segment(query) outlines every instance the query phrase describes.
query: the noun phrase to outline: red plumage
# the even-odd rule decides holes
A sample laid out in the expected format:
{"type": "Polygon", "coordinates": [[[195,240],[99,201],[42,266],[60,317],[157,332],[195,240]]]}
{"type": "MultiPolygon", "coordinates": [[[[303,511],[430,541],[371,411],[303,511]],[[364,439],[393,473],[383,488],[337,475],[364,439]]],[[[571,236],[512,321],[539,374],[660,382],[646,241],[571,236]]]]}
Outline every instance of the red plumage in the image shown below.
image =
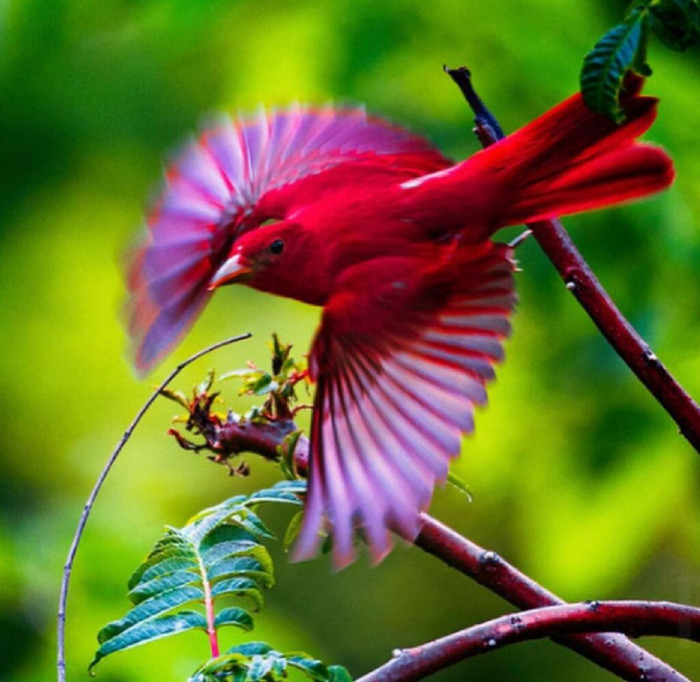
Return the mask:
{"type": "Polygon", "coordinates": [[[376,561],[391,549],[390,530],[412,540],[419,530],[419,511],[428,508],[435,482],[445,480],[449,459],[459,454],[461,434],[473,430],[473,408],[486,402],[485,384],[493,377],[515,300],[509,248],[489,241],[493,232],[506,225],[596,208],[657,192],[672,182],[672,163],[662,149],[634,142],[654,121],[656,99],[640,96],[634,86],[621,101],[627,120],[620,126],[593,112],[575,95],[506,139],[454,166],[417,136],[366,115],[361,109],[291,109],[241,121],[220,120],[189,144],[166,174],[166,188],[148,220],[146,241],[133,257],[129,272],[130,324],[137,370],[148,371],[186,333],[216,286],[240,280],[258,289],[325,307],[311,351],[311,370],[317,386],[311,436],[311,467],[305,518],[294,552],[298,559],[314,555],[323,530],[333,532],[335,563],[340,566],[352,561],[354,531],[361,530],[376,561]]]}

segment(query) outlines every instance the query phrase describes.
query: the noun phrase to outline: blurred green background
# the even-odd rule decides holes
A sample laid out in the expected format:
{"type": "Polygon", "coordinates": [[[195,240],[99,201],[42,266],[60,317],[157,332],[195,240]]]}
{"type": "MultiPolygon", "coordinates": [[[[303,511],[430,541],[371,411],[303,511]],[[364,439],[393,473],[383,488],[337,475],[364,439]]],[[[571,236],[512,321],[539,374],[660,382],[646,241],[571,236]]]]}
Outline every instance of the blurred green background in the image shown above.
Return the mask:
{"type": "MultiPolygon", "coordinates": [[[[507,130],[513,130],[575,90],[583,54],[623,13],[625,2],[550,0],[297,2],[201,0],[0,0],[0,360],[2,431],[0,466],[0,680],[33,681],[55,677],[55,615],[61,568],[84,500],[105,458],[165,367],[139,383],[128,366],[119,311],[123,301],[120,255],[133,238],[146,200],[159,180],[162,158],[208,112],[291,102],[356,101],[425,135],[457,159],[476,150],[469,113],[441,65],[469,65],[477,86],[507,130]]],[[[432,513],[483,545],[495,550],[566,599],[651,598],[700,603],[700,459],[677,433],[676,427],[606,345],[532,241],[518,250],[520,304],[506,361],[456,469],[475,493],[472,504],[452,489],[436,492],[432,513]]],[[[648,137],[667,147],[677,163],[678,181],[665,195],[632,206],[566,220],[569,230],[617,302],[688,391],[700,397],[700,127],[698,51],[674,55],[654,41],[649,58],[655,71],[647,89],[662,96],[659,119],[648,137]]],[[[327,559],[294,566],[273,546],[279,580],[249,639],[265,639],[281,650],[303,649],[360,675],[389,658],[393,648],[410,646],[511,610],[503,601],[414,548],[399,547],[381,566],[369,569],[366,559],[336,574],[327,559]]],[[[200,508],[273,481],[275,468],[254,459],[250,480],[232,479],[202,458],[182,452],[165,433],[177,408],[163,400],[150,412],[120,460],[98,501],[76,563],[68,614],[69,680],[84,679],[100,627],[126,611],[125,581],[167,524],[179,525],[200,508]]],[[[268,335],[275,329],[304,353],[319,311],[236,287],[220,292],[168,365],[223,336],[251,330],[256,338],[201,362],[178,379],[176,387],[186,390],[213,365],[222,371],[266,360],[268,335]]],[[[539,641],[495,652],[436,675],[437,680],[604,680],[612,677],[552,643],[539,641]]],[[[97,670],[103,681],[183,680],[208,655],[206,636],[192,633],[113,656],[97,670]]],[[[646,638],[643,642],[693,679],[700,679],[699,649],[686,642],[646,638]]],[[[225,384],[224,393],[241,411],[234,384],[225,384]]],[[[267,516],[281,530],[286,518],[276,512],[267,516]]],[[[225,642],[241,641],[239,633],[229,632],[225,642]]]]}

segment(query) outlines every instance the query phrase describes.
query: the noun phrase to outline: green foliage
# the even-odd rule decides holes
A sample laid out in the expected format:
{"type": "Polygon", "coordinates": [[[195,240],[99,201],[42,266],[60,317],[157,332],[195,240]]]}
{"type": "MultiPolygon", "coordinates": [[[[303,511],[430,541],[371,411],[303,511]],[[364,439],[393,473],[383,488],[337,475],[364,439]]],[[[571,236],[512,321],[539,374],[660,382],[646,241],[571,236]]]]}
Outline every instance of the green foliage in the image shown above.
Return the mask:
{"type": "Polygon", "coordinates": [[[648,36],[651,29],[667,47],[677,50],[684,50],[698,41],[700,34],[700,6],[697,0],[639,0],[632,4],[623,21],[608,31],[585,57],[580,77],[581,90],[586,103],[594,110],[607,115],[619,123],[625,118],[618,102],[625,74],[630,70],[644,76],[651,75],[651,70],[646,61],[648,36]]]}
{"type": "Polygon", "coordinates": [[[231,379],[238,379],[242,382],[238,394],[252,396],[268,396],[261,412],[274,417],[287,418],[292,412],[291,406],[296,400],[295,387],[299,380],[306,377],[306,371],[305,364],[297,361],[291,356],[292,344],[285,344],[281,342],[277,334],[273,334],[269,345],[271,352],[271,373],[253,366],[228,372],[219,377],[219,381],[225,381],[231,379]]]}
{"type": "Polygon", "coordinates": [[[250,642],[230,648],[226,654],[209,660],[194,673],[188,682],[281,682],[287,679],[289,667],[303,672],[306,677],[317,682],[351,682],[351,676],[343,666],[325,666],[319,661],[299,652],[283,654],[262,642],[250,642]]]}
{"type": "Polygon", "coordinates": [[[646,41],[646,32],[645,13],[640,9],[635,11],[626,21],[616,26],[603,36],[585,58],[581,78],[581,87],[586,103],[596,111],[607,114],[618,123],[623,120],[624,115],[618,103],[620,90],[625,73],[631,68],[638,72],[648,75],[650,71],[645,63],[646,41]]]}
{"type": "MultiPolygon", "coordinates": [[[[223,626],[235,626],[247,631],[253,628],[253,619],[249,611],[237,606],[217,609],[222,600],[231,597],[246,597],[257,611],[263,604],[263,591],[274,583],[273,566],[268,551],[259,541],[275,537],[255,512],[260,503],[280,503],[300,506],[305,487],[304,481],[284,481],[248,496],[239,495],[197,514],[182,528],[169,528],[129,580],[129,597],[134,606],[124,617],[105,626],[98,634],[99,647],[90,666],[91,671],[98,662],[109,654],[189,630],[198,629],[209,633],[211,638],[223,626]]],[[[246,667],[248,677],[232,676],[232,680],[265,679],[266,672],[255,677],[246,667]]],[[[263,670],[263,662],[255,660],[252,670],[263,670]]],[[[202,669],[200,679],[215,679],[202,669]]],[[[267,651],[271,671],[274,667],[271,654],[267,651]]],[[[241,651],[228,654],[235,657],[246,655],[241,651]]]]}

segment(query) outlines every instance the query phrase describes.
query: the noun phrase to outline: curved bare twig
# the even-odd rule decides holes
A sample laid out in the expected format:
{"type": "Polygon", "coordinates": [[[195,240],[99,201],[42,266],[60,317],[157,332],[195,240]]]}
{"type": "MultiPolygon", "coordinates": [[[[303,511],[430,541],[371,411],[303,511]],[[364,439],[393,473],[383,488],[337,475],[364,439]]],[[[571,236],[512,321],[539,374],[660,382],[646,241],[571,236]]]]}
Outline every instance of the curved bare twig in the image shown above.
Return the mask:
{"type": "Polygon", "coordinates": [[[57,617],[57,676],[58,682],[66,682],[65,642],[66,608],[71,572],[76,552],[92,508],[106,478],[120,453],[136,427],[144,415],[166,386],[188,365],[205,355],[225,346],[250,338],[252,334],[246,333],[219,342],[207,347],[191,356],[176,366],[153,392],[138,412],[115,447],[103,468],[84,506],[73,537],[64,566],[63,575],[61,584],[57,617]]]}

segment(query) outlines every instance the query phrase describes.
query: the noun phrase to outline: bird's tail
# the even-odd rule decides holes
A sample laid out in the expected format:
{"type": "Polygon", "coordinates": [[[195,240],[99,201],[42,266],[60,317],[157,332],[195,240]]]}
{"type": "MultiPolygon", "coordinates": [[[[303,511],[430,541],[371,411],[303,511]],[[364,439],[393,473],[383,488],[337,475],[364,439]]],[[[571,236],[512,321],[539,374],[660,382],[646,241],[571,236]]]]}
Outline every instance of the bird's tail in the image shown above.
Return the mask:
{"type": "Polygon", "coordinates": [[[656,98],[639,95],[642,78],[629,78],[620,103],[625,116],[624,122],[618,125],[608,118],[589,109],[578,94],[571,97],[511,135],[446,171],[422,178],[421,185],[446,206],[463,206],[465,214],[458,218],[473,231],[470,235],[478,238],[489,235],[500,227],[584,211],[622,202],[648,195],[666,188],[673,180],[672,162],[663,149],[634,141],[650,127],[656,116],[656,98]],[[474,226],[474,214],[482,218],[480,227],[474,226]]]}

